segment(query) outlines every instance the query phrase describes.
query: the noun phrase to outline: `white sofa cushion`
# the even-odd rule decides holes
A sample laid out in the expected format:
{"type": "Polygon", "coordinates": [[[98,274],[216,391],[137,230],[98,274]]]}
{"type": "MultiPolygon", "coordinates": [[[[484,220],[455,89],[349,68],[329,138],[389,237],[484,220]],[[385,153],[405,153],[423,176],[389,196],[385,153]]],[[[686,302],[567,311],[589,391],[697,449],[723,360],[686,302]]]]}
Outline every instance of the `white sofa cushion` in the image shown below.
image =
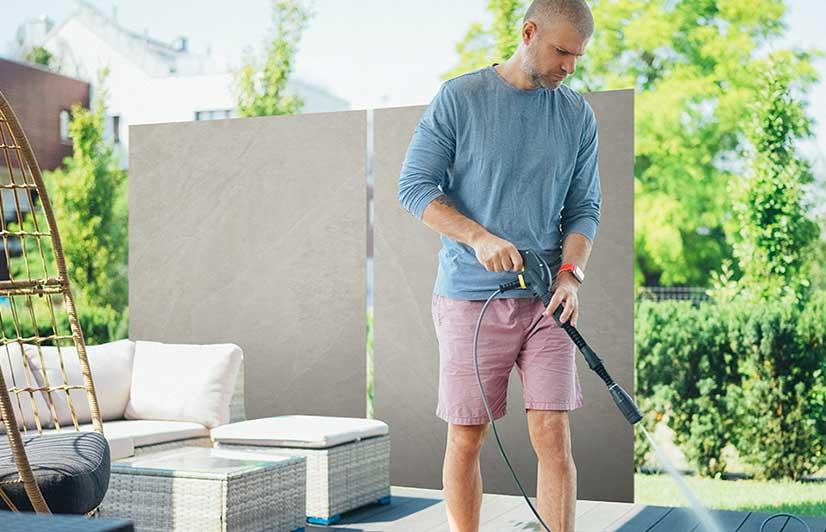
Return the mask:
{"type": "Polygon", "coordinates": [[[132,439],[135,448],[189,439],[209,437],[209,429],[200,424],[188,422],[142,420],[114,420],[103,423],[104,435],[108,438],[128,437],[132,439]]]}
{"type": "MultiPolygon", "coordinates": [[[[136,448],[197,438],[205,438],[209,436],[209,430],[205,427],[196,423],[163,421],[139,420],[116,420],[103,423],[104,435],[109,443],[112,461],[133,456],[136,448]]],[[[92,424],[79,425],[79,430],[86,432],[95,430],[92,424]]],[[[55,433],[54,429],[43,430],[44,434],[55,433]]],[[[62,432],[73,431],[74,428],[63,428],[62,432]]]]}
{"type": "Polygon", "coordinates": [[[210,428],[228,423],[230,414],[230,404],[242,356],[241,348],[234,344],[165,344],[157,342],[136,341],[131,392],[125,415],[127,419],[182,421],[197,423],[210,428]]]}
{"type": "MultiPolygon", "coordinates": [[[[130,392],[135,344],[131,340],[125,339],[103,344],[86,346],[87,357],[92,375],[102,420],[123,419],[130,392]]],[[[75,347],[60,347],[67,379],[63,379],[56,347],[42,346],[41,350],[46,374],[50,386],[68,385],[84,385],[79,359],[75,347]]],[[[82,389],[70,390],[72,405],[80,423],[89,423],[92,419],[86,392],[82,389]]],[[[63,391],[50,393],[61,426],[73,425],[67,394],[63,391]]],[[[44,366],[35,345],[26,345],[25,349],[37,371],[35,376],[41,386],[45,385],[43,370],[44,366]]]]}
{"type": "MultiPolygon", "coordinates": [[[[110,434],[106,430],[106,425],[104,425],[104,435],[109,445],[110,453],[110,460],[117,460],[134,456],[135,448],[133,440],[129,435],[110,434]]],[[[79,430],[83,432],[90,432],[95,430],[92,424],[79,425],[79,430]]],[[[60,429],[62,433],[71,432],[75,430],[73,427],[60,429]]],[[[43,431],[44,434],[56,433],[56,429],[48,429],[43,431]]]]}
{"type": "Polygon", "coordinates": [[[212,429],[211,436],[215,444],[315,448],[325,448],[370,437],[388,434],[388,425],[382,421],[362,418],[297,415],[289,415],[251,420],[225,425],[212,429]]]}
{"type": "MultiPolygon", "coordinates": [[[[35,388],[39,386],[32,363],[31,357],[27,359],[27,368],[22,361],[24,352],[18,343],[11,343],[0,347],[0,366],[7,389],[15,388],[35,388]]],[[[42,427],[52,427],[52,416],[45,400],[39,390],[30,393],[26,392],[15,394],[10,392],[9,395],[18,427],[36,428],[35,407],[42,427]]],[[[5,433],[5,427],[0,423],[0,432],[5,433]]]]}
{"type": "Polygon", "coordinates": [[[128,437],[111,437],[107,435],[104,435],[106,438],[109,445],[110,453],[110,461],[118,460],[131,457],[135,455],[135,449],[133,440],[128,437]]]}

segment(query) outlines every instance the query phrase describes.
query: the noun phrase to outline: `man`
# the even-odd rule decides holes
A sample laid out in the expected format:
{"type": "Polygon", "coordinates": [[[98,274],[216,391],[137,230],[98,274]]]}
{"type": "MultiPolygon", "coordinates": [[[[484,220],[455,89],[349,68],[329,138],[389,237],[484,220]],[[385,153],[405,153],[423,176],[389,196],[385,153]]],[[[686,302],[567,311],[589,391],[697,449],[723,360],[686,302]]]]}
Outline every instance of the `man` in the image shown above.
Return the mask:
{"type": "Polygon", "coordinates": [[[578,310],[577,294],[599,221],[601,194],[597,164],[597,134],[594,113],[583,97],[561,83],[575,71],[577,58],[583,55],[594,29],[592,14],[583,0],[534,0],[524,17],[518,50],[507,61],[444,82],[415,129],[399,179],[398,197],[404,208],[440,234],[442,245],[431,307],[441,355],[437,415],[449,423],[443,478],[449,525],[453,532],[477,531],[483,491],[478,458],[489,424],[473,366],[472,348],[475,324],[483,303],[502,283],[512,281],[523,266],[518,249],[531,249],[541,253],[555,272],[554,295],[547,309],[525,289],[508,293],[490,302],[480,334],[479,369],[494,420],[505,415],[507,385],[514,362],[519,368],[532,445],[538,457],[537,510],[553,531],[573,531],[576,496],[576,470],[572,459],[567,412],[583,405],[575,361],[575,346],[550,315],[562,303],[562,321],[576,325],[578,310]]]}

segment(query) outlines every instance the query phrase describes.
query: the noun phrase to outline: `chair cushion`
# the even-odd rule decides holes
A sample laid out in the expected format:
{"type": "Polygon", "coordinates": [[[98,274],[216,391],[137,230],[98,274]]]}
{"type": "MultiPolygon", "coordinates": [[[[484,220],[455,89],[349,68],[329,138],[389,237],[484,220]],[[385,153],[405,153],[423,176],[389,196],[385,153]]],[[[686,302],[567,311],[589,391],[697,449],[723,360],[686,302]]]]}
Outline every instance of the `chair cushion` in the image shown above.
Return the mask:
{"type": "MultiPolygon", "coordinates": [[[[28,436],[22,436],[28,459],[40,489],[52,513],[84,514],[96,508],[103,499],[109,484],[110,466],[110,455],[106,440],[100,433],[88,432],[65,431],[60,433],[28,436]]],[[[0,441],[0,486],[20,511],[33,511],[22,483],[18,480],[19,474],[12,455],[8,440],[4,435],[0,441]]],[[[0,507],[5,507],[5,503],[0,500],[0,507]]]]}
{"type": "Polygon", "coordinates": [[[229,422],[230,405],[242,354],[241,348],[234,344],[195,345],[191,344],[164,344],[157,342],[136,341],[131,392],[125,415],[129,419],[178,421],[197,423],[211,428],[229,422]]]}
{"type": "MultiPolygon", "coordinates": [[[[28,357],[25,366],[23,362],[24,351],[17,342],[0,346],[0,366],[7,389],[14,387],[21,388],[30,387],[34,388],[39,386],[32,365],[32,359],[28,357]]],[[[33,428],[37,426],[35,420],[35,408],[42,427],[48,427],[52,425],[52,418],[48,406],[41,393],[38,391],[29,393],[25,392],[17,394],[9,393],[18,427],[33,428]]],[[[5,433],[5,428],[0,425],[0,433],[5,433]]]]}
{"type": "MultiPolygon", "coordinates": [[[[125,339],[103,344],[86,346],[87,356],[94,382],[102,420],[123,419],[130,392],[135,343],[125,339]]],[[[40,347],[43,358],[42,362],[36,346],[27,344],[25,349],[36,371],[35,376],[41,386],[45,385],[43,368],[51,386],[66,384],[73,385],[83,385],[83,379],[77,352],[74,347],[61,347],[61,351],[67,379],[64,378],[60,368],[60,361],[56,347],[46,346],[40,347]]],[[[87,423],[92,420],[86,391],[78,389],[70,392],[73,407],[80,423],[87,423]]],[[[67,393],[63,392],[52,392],[51,396],[60,423],[63,427],[72,425],[67,393]]]]}
{"type": "Polygon", "coordinates": [[[351,442],[370,437],[388,434],[388,424],[378,420],[358,418],[299,415],[291,415],[244,421],[221,426],[213,429],[210,434],[214,442],[222,444],[283,447],[324,448],[351,442]]]}

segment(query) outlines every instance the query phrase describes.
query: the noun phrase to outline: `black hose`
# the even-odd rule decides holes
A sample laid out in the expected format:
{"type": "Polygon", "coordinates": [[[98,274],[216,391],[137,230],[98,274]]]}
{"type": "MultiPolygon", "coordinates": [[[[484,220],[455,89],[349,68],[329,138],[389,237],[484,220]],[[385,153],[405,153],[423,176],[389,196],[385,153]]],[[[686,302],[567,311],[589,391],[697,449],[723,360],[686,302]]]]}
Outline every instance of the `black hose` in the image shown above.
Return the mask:
{"type": "MultiPolygon", "coordinates": [[[[766,518],[761,525],[759,532],[764,532],[765,525],[770,521],[778,517],[788,517],[789,519],[793,519],[800,523],[805,527],[808,532],[811,532],[811,529],[807,523],[800,518],[792,514],[786,513],[776,513],[766,518]]],[[[785,530],[785,524],[784,527],[785,530]]]]}
{"type": "Polygon", "coordinates": [[[487,402],[485,393],[478,366],[478,357],[477,348],[479,332],[483,316],[489,304],[495,297],[502,292],[498,288],[487,300],[483,306],[476,324],[473,347],[474,366],[484,405],[491,423],[496,441],[500,452],[526,502],[543,527],[547,532],[551,532],[549,528],[542,519],[529,499],[518,478],[512,467],[499,438],[494,421],[492,412],[487,402]]]}

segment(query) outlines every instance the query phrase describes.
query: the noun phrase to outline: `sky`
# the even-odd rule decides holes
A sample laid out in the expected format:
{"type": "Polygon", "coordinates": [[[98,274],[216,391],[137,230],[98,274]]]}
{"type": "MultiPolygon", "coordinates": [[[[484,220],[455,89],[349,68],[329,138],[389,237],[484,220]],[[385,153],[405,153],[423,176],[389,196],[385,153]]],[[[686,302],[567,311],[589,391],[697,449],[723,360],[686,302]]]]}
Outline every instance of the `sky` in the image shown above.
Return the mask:
{"type": "MultiPolygon", "coordinates": [[[[427,104],[441,84],[441,75],[456,63],[455,45],[472,22],[488,20],[484,0],[313,0],[314,15],[302,38],[293,74],[302,80],[315,83],[350,102],[353,109],[427,104]]],[[[105,13],[114,13],[121,26],[170,42],[180,35],[187,36],[191,50],[203,52],[209,49],[218,60],[230,66],[237,66],[245,48],[260,49],[267,32],[270,10],[270,0],[238,0],[230,4],[223,0],[202,0],[197,3],[165,0],[89,0],[105,13]]],[[[826,3],[822,0],[790,0],[787,19],[790,29],[784,43],[826,49],[826,33],[821,26],[826,17],[826,3]]],[[[0,25],[0,55],[7,54],[18,25],[26,19],[46,15],[58,23],[74,10],[74,0],[25,0],[4,5],[0,25]]],[[[810,113],[818,122],[816,148],[826,154],[826,83],[824,79],[813,92],[810,101],[810,113]]],[[[826,78],[826,58],[817,63],[822,78],[826,78]]]]}

